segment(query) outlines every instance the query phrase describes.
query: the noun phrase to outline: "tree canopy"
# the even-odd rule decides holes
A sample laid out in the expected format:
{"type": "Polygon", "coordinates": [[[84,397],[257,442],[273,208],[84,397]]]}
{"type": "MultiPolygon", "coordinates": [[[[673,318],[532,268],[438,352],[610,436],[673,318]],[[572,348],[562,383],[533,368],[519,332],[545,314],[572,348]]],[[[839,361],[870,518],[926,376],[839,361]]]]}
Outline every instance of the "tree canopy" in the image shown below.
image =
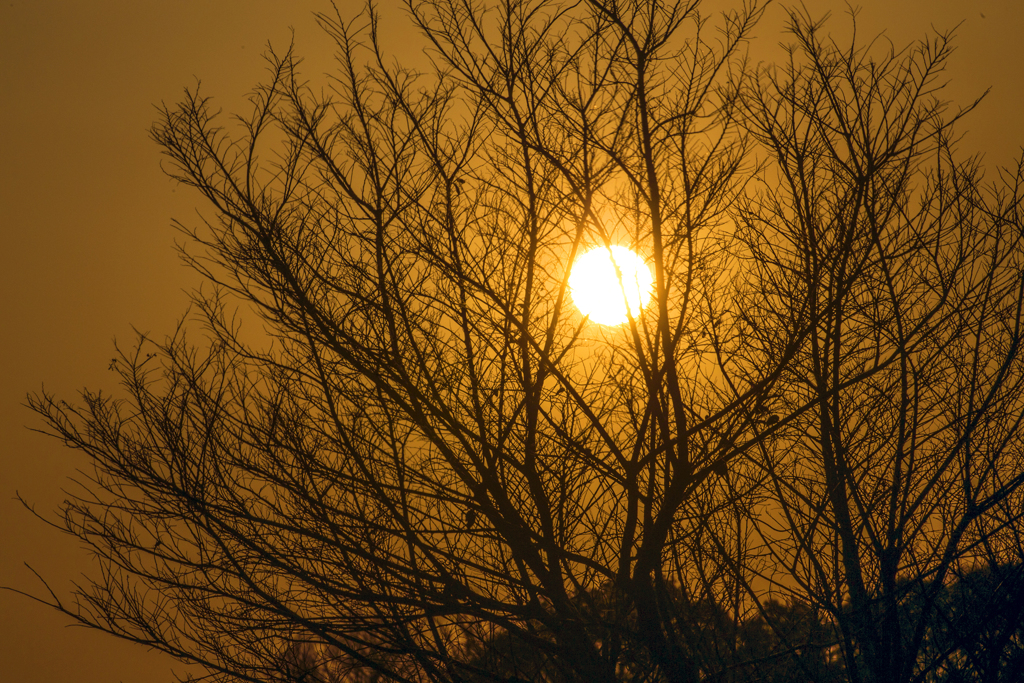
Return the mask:
{"type": "Polygon", "coordinates": [[[318,16],[338,50],[330,82],[315,85],[292,49],[268,52],[269,74],[242,115],[229,121],[195,88],[163,112],[151,131],[173,176],[206,199],[205,222],[186,227],[183,256],[211,285],[194,296],[201,341],[184,325],[166,340],[143,338],[116,359],[122,394],[84,393],[76,406],[43,392],[29,398],[48,432],[91,457],[95,469],[55,522],[96,551],[98,570],[68,603],[53,592],[45,600],[81,622],[201,665],[213,681],[465,681],[1010,680],[1020,669],[1023,367],[1020,351],[1024,276],[1021,166],[985,178],[979,160],[958,155],[956,126],[968,111],[941,99],[952,35],[939,32],[902,50],[883,43],[838,43],[806,9],[788,10],[788,47],[780,63],[750,65],[744,50],[765,3],[750,0],[720,14],[705,13],[702,2],[407,0],[408,13],[430,45],[430,64],[397,65],[382,51],[375,11],[318,16]],[[653,272],[652,302],[620,326],[601,326],[576,311],[567,288],[573,262],[585,249],[616,245],[641,253],[653,272]],[[1016,575],[990,588],[1017,610],[983,623],[965,617],[965,576],[1016,575]],[[240,301],[266,334],[244,334],[233,311],[240,301]]]}

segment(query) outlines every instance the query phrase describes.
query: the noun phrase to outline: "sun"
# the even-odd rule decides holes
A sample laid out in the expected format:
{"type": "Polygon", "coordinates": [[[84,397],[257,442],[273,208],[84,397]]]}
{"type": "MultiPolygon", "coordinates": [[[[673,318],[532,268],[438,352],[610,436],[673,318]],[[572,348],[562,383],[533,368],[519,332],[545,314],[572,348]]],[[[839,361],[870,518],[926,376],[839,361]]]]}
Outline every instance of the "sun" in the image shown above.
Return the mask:
{"type": "Polygon", "coordinates": [[[627,310],[635,317],[649,300],[653,281],[650,270],[641,257],[627,248],[615,245],[610,247],[597,247],[578,257],[572,267],[569,278],[570,294],[573,302],[580,311],[594,321],[604,325],[619,325],[628,321],[627,310]]]}

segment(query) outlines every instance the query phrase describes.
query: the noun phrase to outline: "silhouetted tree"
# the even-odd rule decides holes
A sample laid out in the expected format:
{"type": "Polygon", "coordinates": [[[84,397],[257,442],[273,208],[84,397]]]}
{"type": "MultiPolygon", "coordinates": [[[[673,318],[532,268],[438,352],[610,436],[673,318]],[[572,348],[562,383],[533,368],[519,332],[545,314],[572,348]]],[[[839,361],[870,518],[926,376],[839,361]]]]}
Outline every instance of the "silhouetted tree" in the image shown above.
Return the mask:
{"type": "MultiPolygon", "coordinates": [[[[761,611],[749,615],[738,625],[731,615],[709,599],[691,602],[681,590],[670,590],[669,602],[675,627],[681,634],[685,656],[696,664],[700,679],[706,681],[761,681],[777,683],[813,680],[822,682],[843,680],[841,658],[837,651],[838,642],[831,624],[823,621],[820,611],[799,603],[787,604],[768,599],[761,611]]],[[[486,637],[479,633],[473,634],[463,655],[471,665],[487,672],[470,680],[565,681],[543,650],[531,646],[508,632],[498,631],[486,637]]],[[[624,646],[618,660],[617,677],[624,681],[660,681],[658,669],[642,649],[629,648],[635,641],[627,635],[636,630],[635,611],[616,624],[605,623],[587,634],[596,642],[608,642],[617,637],[624,646]]],[[[610,612],[629,612],[628,604],[609,586],[588,597],[610,612]]]]}
{"type": "Polygon", "coordinates": [[[922,642],[930,668],[923,672],[923,680],[953,683],[982,682],[1010,682],[1024,679],[1024,572],[1020,564],[1007,566],[983,566],[953,577],[937,591],[930,581],[912,583],[905,586],[911,593],[901,609],[911,612],[919,611],[929,600],[934,614],[930,619],[922,642]]]}
{"type": "Polygon", "coordinates": [[[742,312],[727,332],[745,339],[717,357],[737,394],[758,381],[794,328],[807,330],[798,350],[749,411],[755,426],[745,432],[748,466],[767,480],[764,499],[748,515],[749,528],[772,559],[769,579],[780,589],[828,610],[838,626],[851,681],[917,681],[943,663],[943,654],[924,642],[935,635],[941,591],[956,570],[977,563],[1020,564],[1023,461],[1021,427],[1024,387],[1020,350],[1023,292],[1020,166],[986,187],[977,159],[957,160],[952,124],[963,114],[941,99],[942,70],[951,50],[948,36],[938,35],[903,51],[837,45],[807,15],[792,12],[789,27],[795,40],[787,63],[762,69],[742,95],[746,123],[770,158],[763,187],[742,199],[734,246],[744,265],[735,278],[735,307],[742,312]],[[916,609],[900,611],[909,591],[915,591],[916,609]]]}
{"type": "Polygon", "coordinates": [[[319,16],[338,49],[338,71],[323,88],[308,83],[291,51],[270,54],[270,75],[235,128],[226,128],[206,98],[191,90],[152,129],[174,176],[210,201],[211,216],[189,235],[184,257],[214,286],[194,299],[208,339],[194,347],[181,329],[164,343],[145,338],[116,361],[126,397],[86,393],[77,407],[42,393],[29,401],[55,435],[96,465],[82,492],[70,495],[58,524],[94,549],[100,569],[69,605],[52,592],[49,602],[79,621],[204,666],[213,680],[481,680],[512,675],[502,662],[521,661],[524,676],[568,681],[746,679],[775,670],[782,680],[848,674],[853,681],[908,681],[929,667],[924,639],[945,575],[985,543],[1006,546],[1020,509],[1021,247],[1019,173],[986,191],[976,163],[955,161],[952,129],[935,82],[950,49],[944,35],[900,54],[831,44],[806,16],[791,14],[792,59],[751,75],[740,50],[764,7],[754,1],[709,21],[697,0],[678,2],[409,0],[411,16],[430,44],[431,67],[423,74],[395,65],[382,53],[372,10],[357,24],[319,16]],[[602,327],[581,316],[568,297],[569,266],[586,247],[624,244],[645,255],[655,278],[651,303],[620,327],[602,327]],[[264,323],[268,341],[244,336],[229,310],[241,298],[264,323]],[[930,582],[918,609],[899,611],[907,582],[930,582]],[[824,627],[841,645],[844,664],[824,659],[824,627]]]}

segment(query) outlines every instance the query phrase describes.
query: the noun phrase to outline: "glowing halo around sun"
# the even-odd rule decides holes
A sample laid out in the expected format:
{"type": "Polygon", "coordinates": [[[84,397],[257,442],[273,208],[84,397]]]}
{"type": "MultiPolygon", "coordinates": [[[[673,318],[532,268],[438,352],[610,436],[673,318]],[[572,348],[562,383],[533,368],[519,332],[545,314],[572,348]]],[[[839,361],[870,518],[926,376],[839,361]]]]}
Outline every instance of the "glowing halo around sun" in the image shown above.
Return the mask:
{"type": "Polygon", "coordinates": [[[627,309],[633,316],[637,316],[650,299],[653,280],[650,270],[641,257],[627,248],[618,245],[609,247],[597,247],[578,257],[572,267],[569,278],[570,295],[575,306],[592,321],[611,326],[628,322],[627,309]]]}

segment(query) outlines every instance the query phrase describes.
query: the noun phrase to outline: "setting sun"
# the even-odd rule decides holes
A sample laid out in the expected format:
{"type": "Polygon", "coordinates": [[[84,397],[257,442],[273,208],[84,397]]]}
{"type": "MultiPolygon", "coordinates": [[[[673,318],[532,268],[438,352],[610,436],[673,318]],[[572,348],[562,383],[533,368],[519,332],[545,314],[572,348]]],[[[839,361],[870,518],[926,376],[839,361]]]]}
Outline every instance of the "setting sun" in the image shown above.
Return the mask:
{"type": "Polygon", "coordinates": [[[618,325],[628,321],[627,310],[635,317],[649,300],[653,280],[649,269],[642,258],[624,246],[596,247],[578,258],[573,265],[569,280],[571,298],[579,310],[593,321],[606,325],[618,325]]]}

